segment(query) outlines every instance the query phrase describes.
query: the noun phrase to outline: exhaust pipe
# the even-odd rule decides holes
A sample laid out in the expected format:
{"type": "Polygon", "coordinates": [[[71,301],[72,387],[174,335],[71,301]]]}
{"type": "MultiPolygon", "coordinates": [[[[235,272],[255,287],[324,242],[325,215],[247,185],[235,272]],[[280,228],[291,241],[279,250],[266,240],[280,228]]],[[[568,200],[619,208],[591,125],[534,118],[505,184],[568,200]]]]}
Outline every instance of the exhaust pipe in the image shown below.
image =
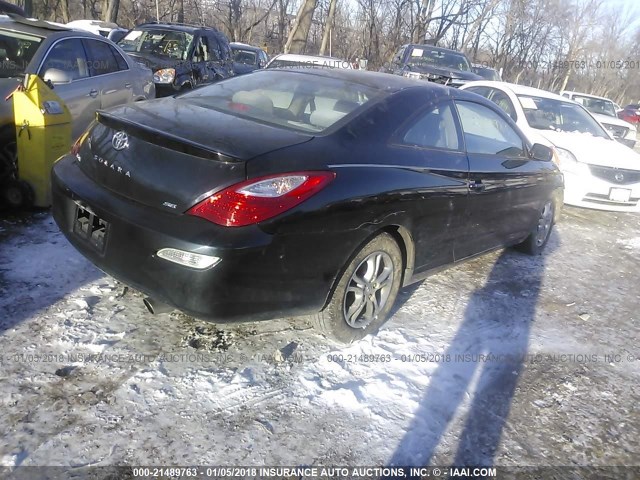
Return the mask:
{"type": "Polygon", "coordinates": [[[168,313],[176,309],[175,308],[167,304],[160,302],[149,297],[144,298],[143,302],[146,307],[151,314],[161,314],[168,313]]]}

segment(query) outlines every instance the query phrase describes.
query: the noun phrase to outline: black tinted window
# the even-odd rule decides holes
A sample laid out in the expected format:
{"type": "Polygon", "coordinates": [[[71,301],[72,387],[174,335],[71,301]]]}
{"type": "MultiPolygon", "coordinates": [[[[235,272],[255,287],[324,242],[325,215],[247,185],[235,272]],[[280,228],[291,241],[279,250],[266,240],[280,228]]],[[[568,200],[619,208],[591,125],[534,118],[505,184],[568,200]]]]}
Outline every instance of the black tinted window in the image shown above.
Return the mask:
{"type": "Polygon", "coordinates": [[[491,91],[492,90],[488,87],[484,86],[473,86],[475,87],[470,87],[466,89],[465,90],[482,96],[486,98],[488,98],[491,91]]]}
{"type": "Polygon", "coordinates": [[[48,53],[41,69],[41,74],[45,74],[50,69],[57,69],[68,73],[73,80],[89,77],[89,69],[84,49],[80,39],[69,39],[63,40],[55,44],[53,48],[48,53]]]}
{"type": "Polygon", "coordinates": [[[464,133],[466,148],[469,153],[497,155],[512,157],[524,157],[523,141],[514,128],[503,118],[491,109],[479,104],[463,101],[457,101],[457,106],[464,133]]]}
{"type": "Polygon", "coordinates": [[[109,46],[115,58],[118,65],[119,70],[126,70],[128,69],[128,65],[123,57],[112,45],[109,46]]]}
{"type": "Polygon", "coordinates": [[[425,147],[453,150],[459,149],[458,135],[453,113],[449,104],[441,104],[420,116],[413,126],[412,125],[403,137],[403,142],[407,144],[425,147]]]}
{"type": "Polygon", "coordinates": [[[107,43],[93,40],[85,40],[85,45],[87,46],[89,58],[89,64],[92,76],[94,76],[117,72],[120,68],[111,48],[107,43]]]}
{"type": "Polygon", "coordinates": [[[507,94],[499,90],[495,90],[490,99],[514,120],[517,120],[517,116],[515,108],[512,102],[509,98],[507,94]]]}

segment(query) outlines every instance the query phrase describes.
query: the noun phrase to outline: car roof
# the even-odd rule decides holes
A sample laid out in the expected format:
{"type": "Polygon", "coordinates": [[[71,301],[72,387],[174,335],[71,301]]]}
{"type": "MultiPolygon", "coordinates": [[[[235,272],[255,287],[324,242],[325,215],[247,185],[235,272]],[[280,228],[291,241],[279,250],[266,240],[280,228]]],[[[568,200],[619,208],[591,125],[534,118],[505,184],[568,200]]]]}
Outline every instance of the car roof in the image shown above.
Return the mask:
{"type": "Polygon", "coordinates": [[[0,28],[17,32],[30,34],[42,37],[46,37],[55,32],[72,32],[72,29],[62,24],[30,18],[26,18],[15,14],[10,14],[6,15],[0,15],[0,28]]]}
{"type": "Polygon", "coordinates": [[[613,101],[605,97],[598,96],[581,92],[573,91],[566,91],[566,90],[561,92],[561,96],[564,92],[565,93],[582,96],[596,99],[608,101],[614,103],[613,101]]]}
{"type": "Polygon", "coordinates": [[[459,54],[460,55],[464,55],[464,53],[457,50],[432,45],[424,44],[410,43],[412,44],[407,44],[407,46],[416,47],[427,48],[440,51],[459,54]]]}
{"type": "Polygon", "coordinates": [[[505,89],[509,90],[516,95],[532,96],[562,101],[568,103],[576,103],[568,98],[557,94],[536,88],[527,86],[503,82],[484,80],[486,81],[476,81],[465,84],[465,88],[473,86],[483,86],[492,87],[500,89],[505,89]]]}
{"type": "Polygon", "coordinates": [[[191,33],[198,30],[208,30],[218,32],[218,30],[212,27],[200,25],[196,25],[177,23],[167,23],[149,22],[135,26],[134,30],[138,29],[147,28],[159,28],[167,30],[171,30],[180,31],[184,32],[191,33]]]}
{"type": "Polygon", "coordinates": [[[319,67],[317,68],[295,69],[296,70],[282,69],[267,69],[256,72],[253,74],[260,74],[277,71],[284,72],[288,72],[292,74],[307,75],[336,79],[346,82],[357,83],[374,89],[391,93],[411,88],[422,88],[436,91],[443,95],[454,96],[460,98],[473,98],[477,97],[469,92],[464,92],[432,82],[421,80],[407,78],[402,76],[385,73],[354,69],[328,69],[319,67]]]}
{"type": "Polygon", "coordinates": [[[342,62],[344,60],[340,58],[327,56],[315,55],[293,54],[279,54],[274,57],[274,59],[278,59],[288,61],[311,61],[316,60],[325,61],[329,60],[342,62]]]}
{"type": "Polygon", "coordinates": [[[237,48],[248,49],[258,51],[263,50],[259,47],[240,42],[230,42],[229,45],[232,48],[237,48]]]}

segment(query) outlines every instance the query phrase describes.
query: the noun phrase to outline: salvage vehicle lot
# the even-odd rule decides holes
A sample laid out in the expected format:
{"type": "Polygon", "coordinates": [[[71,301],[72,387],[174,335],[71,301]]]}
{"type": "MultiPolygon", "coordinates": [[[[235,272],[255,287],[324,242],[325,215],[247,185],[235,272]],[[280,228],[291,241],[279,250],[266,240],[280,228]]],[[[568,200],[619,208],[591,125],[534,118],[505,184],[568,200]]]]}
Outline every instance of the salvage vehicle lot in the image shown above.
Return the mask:
{"type": "Polygon", "coordinates": [[[640,267],[640,217],[633,214],[607,213],[567,207],[542,256],[530,257],[507,249],[450,269],[401,291],[394,316],[377,335],[345,349],[322,338],[302,319],[218,326],[177,314],[150,316],[142,304],[142,296],[99,272],[67,243],[47,213],[0,220],[0,406],[0,465],[96,465],[133,464],[286,465],[476,464],[517,465],[638,465],[640,351],[637,346],[640,267]]]}

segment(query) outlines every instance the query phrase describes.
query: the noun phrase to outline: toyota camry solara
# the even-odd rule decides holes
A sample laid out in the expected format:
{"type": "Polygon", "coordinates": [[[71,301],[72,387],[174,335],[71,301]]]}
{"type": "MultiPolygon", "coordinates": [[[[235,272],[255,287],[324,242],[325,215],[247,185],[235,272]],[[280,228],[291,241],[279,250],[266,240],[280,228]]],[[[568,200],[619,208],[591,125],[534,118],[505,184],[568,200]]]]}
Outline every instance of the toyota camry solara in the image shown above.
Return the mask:
{"type": "Polygon", "coordinates": [[[174,98],[161,99],[102,112],[68,154],[55,164],[53,179],[55,220],[70,242],[99,268],[150,296],[145,300],[150,310],[179,309],[196,317],[217,321],[243,321],[311,314],[326,336],[348,343],[376,331],[389,315],[399,289],[438,269],[493,249],[516,245],[533,255],[544,249],[562,201],[562,178],[547,147],[529,144],[517,126],[494,104],[477,95],[432,84],[379,73],[306,69],[280,71],[275,69],[229,79],[174,98]]]}

